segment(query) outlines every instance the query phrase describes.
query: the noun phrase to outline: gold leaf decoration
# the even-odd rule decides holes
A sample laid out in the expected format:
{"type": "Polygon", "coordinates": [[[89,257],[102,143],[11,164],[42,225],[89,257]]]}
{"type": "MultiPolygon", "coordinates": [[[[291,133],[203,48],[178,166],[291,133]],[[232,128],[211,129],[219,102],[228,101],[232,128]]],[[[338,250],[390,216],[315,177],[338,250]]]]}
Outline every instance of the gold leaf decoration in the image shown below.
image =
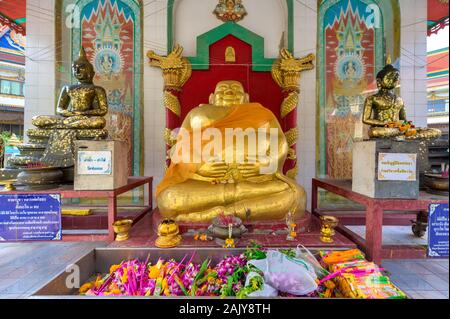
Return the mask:
{"type": "Polygon", "coordinates": [[[295,109],[296,109],[299,101],[299,97],[298,93],[294,91],[295,92],[290,92],[287,97],[283,100],[281,107],[281,118],[284,118],[295,109]]]}
{"type": "Polygon", "coordinates": [[[295,127],[286,132],[285,134],[288,145],[291,147],[296,144],[297,141],[299,136],[299,131],[298,127],[295,127]]]}
{"type": "Polygon", "coordinates": [[[147,56],[149,59],[149,64],[154,67],[162,69],[165,86],[165,90],[175,90],[180,91],[184,84],[188,81],[192,74],[192,67],[188,59],[182,56],[183,52],[183,47],[179,45],[175,45],[171,53],[166,57],[158,55],[153,51],[148,51],[147,56]]]}
{"type": "Polygon", "coordinates": [[[178,99],[174,94],[169,91],[164,91],[164,103],[165,107],[171,111],[176,115],[179,117],[181,116],[181,107],[180,103],[178,99]]]}

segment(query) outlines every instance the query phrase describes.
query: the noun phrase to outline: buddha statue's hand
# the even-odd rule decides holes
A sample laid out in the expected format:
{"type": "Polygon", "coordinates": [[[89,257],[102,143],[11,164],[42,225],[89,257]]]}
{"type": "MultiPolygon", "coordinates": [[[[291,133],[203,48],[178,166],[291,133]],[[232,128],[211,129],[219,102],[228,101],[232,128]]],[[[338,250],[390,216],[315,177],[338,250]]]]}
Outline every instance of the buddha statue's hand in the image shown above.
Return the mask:
{"type": "Polygon", "coordinates": [[[74,115],[64,120],[64,124],[66,125],[70,125],[79,121],[84,120],[87,118],[86,116],[77,114],[74,114],[74,115]]]}
{"type": "Polygon", "coordinates": [[[240,174],[244,179],[248,179],[249,178],[263,175],[262,168],[264,167],[268,167],[270,163],[270,158],[261,158],[248,157],[247,162],[238,164],[237,168],[240,174]]]}
{"type": "Polygon", "coordinates": [[[72,112],[68,110],[60,110],[59,109],[58,114],[64,117],[72,117],[76,115],[76,113],[74,112],[72,112]]]}
{"type": "Polygon", "coordinates": [[[201,166],[197,173],[198,175],[209,178],[223,178],[226,174],[229,168],[229,165],[224,162],[214,162],[212,163],[206,163],[201,166]]]}
{"type": "Polygon", "coordinates": [[[261,164],[260,162],[257,162],[253,163],[247,163],[239,164],[238,167],[237,167],[242,177],[245,179],[261,175],[261,164]]]}

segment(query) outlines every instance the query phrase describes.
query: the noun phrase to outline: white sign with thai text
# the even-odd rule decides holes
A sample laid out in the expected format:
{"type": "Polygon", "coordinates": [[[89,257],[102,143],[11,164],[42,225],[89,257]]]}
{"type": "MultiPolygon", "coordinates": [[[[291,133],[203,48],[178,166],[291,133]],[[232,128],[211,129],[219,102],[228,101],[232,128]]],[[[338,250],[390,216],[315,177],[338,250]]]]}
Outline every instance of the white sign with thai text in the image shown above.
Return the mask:
{"type": "Polygon", "coordinates": [[[112,151],[78,151],[78,175],[112,175],[112,151]]]}
{"type": "Polygon", "coordinates": [[[417,154],[399,153],[379,153],[378,166],[378,180],[383,181],[416,181],[417,159],[417,154]]]}

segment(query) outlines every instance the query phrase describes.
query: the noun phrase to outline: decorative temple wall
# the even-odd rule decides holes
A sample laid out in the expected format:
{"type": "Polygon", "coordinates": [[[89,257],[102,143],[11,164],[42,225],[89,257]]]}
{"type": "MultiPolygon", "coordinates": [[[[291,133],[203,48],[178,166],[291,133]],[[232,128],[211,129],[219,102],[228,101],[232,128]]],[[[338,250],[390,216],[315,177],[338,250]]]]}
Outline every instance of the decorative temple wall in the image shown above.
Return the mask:
{"type": "MultiPolygon", "coordinates": [[[[142,0],[142,7],[143,30],[142,35],[143,77],[143,123],[142,129],[143,175],[154,176],[156,186],[163,176],[166,152],[164,137],[166,114],[162,99],[163,81],[160,70],[149,66],[145,57],[148,50],[153,50],[158,54],[167,55],[167,44],[171,37],[175,42],[184,45],[186,56],[195,56],[195,41],[197,36],[221,24],[212,13],[218,0],[176,0],[173,17],[176,21],[168,21],[167,0],[142,0]],[[169,22],[173,22],[173,32],[168,35],[169,22]],[[199,1],[203,4],[194,7],[199,1]]],[[[55,40],[55,8],[53,0],[27,0],[27,44],[25,129],[29,128],[32,116],[40,114],[54,114],[56,97],[59,90],[56,86],[55,73],[55,48],[60,45],[55,40]]],[[[281,41],[287,42],[287,38],[292,37],[295,56],[301,57],[311,53],[317,54],[318,0],[293,1],[293,35],[286,34],[288,27],[288,8],[285,0],[243,0],[249,15],[239,24],[266,38],[265,58],[276,58],[281,41]]],[[[399,0],[401,16],[400,49],[400,64],[402,80],[401,94],[406,103],[409,116],[419,126],[426,126],[426,0],[399,0]]],[[[300,135],[297,146],[299,162],[299,173],[297,177],[299,183],[305,187],[309,198],[311,191],[311,178],[317,175],[318,148],[316,135],[317,91],[316,70],[302,72],[300,101],[297,116],[300,135]]]]}

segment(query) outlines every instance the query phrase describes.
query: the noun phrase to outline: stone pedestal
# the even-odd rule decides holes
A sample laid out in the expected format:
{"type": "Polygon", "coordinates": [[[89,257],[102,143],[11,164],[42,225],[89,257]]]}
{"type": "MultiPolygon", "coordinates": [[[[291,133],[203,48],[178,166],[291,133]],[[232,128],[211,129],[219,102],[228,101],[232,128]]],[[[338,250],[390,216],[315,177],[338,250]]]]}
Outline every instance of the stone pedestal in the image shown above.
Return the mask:
{"type": "Polygon", "coordinates": [[[417,199],[419,195],[419,176],[420,146],[418,141],[396,141],[385,139],[355,142],[353,146],[353,173],[352,190],[356,192],[372,198],[389,199],[417,199]],[[416,157],[415,165],[406,166],[400,163],[414,162],[414,154],[416,157]],[[389,158],[398,156],[399,160],[388,159],[383,160],[384,157],[389,158]],[[400,172],[391,174],[391,172],[397,170],[400,172]],[[381,157],[380,154],[388,154],[381,157]],[[403,155],[391,155],[393,154],[405,154],[403,155]],[[386,163],[392,163],[392,165],[386,165],[386,163]]]}
{"type": "Polygon", "coordinates": [[[128,148],[126,143],[121,141],[105,140],[101,141],[76,141],[75,146],[76,157],[74,179],[74,190],[112,190],[127,185],[128,177],[128,148]]]}

